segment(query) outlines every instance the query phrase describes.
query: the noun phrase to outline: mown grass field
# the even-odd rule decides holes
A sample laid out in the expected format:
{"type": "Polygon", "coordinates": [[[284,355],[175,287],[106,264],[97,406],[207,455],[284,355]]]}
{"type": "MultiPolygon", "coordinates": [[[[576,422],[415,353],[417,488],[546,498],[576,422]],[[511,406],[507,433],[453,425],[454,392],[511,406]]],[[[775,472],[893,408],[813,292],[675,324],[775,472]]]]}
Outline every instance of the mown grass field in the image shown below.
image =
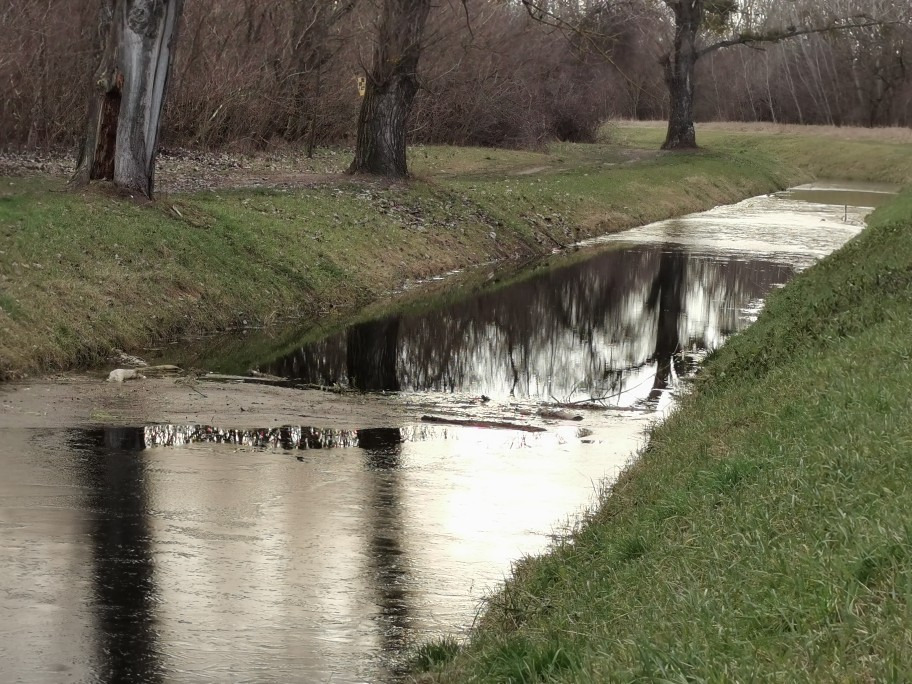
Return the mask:
{"type": "Polygon", "coordinates": [[[491,601],[480,625],[466,645],[446,640],[422,646],[414,660],[422,681],[525,682],[768,682],[907,682],[912,661],[912,319],[912,191],[875,212],[867,231],[772,296],[756,324],[731,340],[710,359],[693,392],[668,420],[654,430],[648,447],[605,496],[601,504],[570,538],[547,555],[518,563],[514,577],[491,601]]]}
{"type": "Polygon", "coordinates": [[[85,193],[66,193],[63,179],[37,176],[0,178],[0,378],[91,365],[118,347],[132,352],[161,341],[244,326],[261,326],[299,318],[322,318],[381,298],[406,281],[490,261],[541,255],[577,239],[706,208],[793,184],[837,167],[842,177],[858,175],[896,182],[912,180],[912,144],[841,140],[809,133],[799,149],[789,143],[770,147],[767,133],[732,132],[702,136],[705,149],[693,154],[657,154],[661,130],[621,126],[603,143],[592,145],[559,144],[534,152],[426,147],[411,150],[415,181],[403,186],[337,175],[306,186],[269,189],[217,189],[165,195],[152,204],[140,204],[97,188],[85,193]],[[882,146],[899,151],[885,158],[882,146]]]}
{"type": "MultiPolygon", "coordinates": [[[[723,148],[744,155],[767,154],[781,159],[786,163],[816,178],[893,183],[904,185],[912,184],[912,171],[909,160],[909,152],[912,147],[912,130],[899,128],[883,129],[841,128],[835,127],[730,123],[709,123],[698,127],[698,143],[708,149],[723,148]]],[[[637,147],[659,146],[664,139],[664,126],[651,124],[629,125],[618,128],[617,138],[622,142],[637,147]]]]}

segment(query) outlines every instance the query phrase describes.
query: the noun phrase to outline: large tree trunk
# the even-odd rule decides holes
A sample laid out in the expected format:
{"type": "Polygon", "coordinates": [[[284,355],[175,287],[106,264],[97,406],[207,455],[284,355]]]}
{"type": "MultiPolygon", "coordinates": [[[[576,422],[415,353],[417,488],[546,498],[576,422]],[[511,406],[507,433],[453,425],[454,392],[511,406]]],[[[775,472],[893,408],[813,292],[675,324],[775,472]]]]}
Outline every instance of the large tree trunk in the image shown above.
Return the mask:
{"type": "Polygon", "coordinates": [[[86,136],[72,184],[81,185],[97,179],[113,180],[116,187],[131,192],[138,192],[151,199],[154,187],[154,171],[160,125],[183,0],[104,0],[100,29],[104,38],[101,62],[93,80],[96,91],[90,102],[86,136]]]}
{"type": "Polygon", "coordinates": [[[120,42],[113,21],[115,0],[103,0],[100,10],[96,47],[99,55],[99,66],[93,77],[93,91],[89,99],[87,128],[83,144],[80,149],[76,171],[70,183],[76,186],[82,186],[94,179],[113,180],[115,140],[120,103],[122,82],[118,77],[116,65],[116,45],[120,42]]]}
{"type": "Polygon", "coordinates": [[[662,148],[667,150],[682,149],[692,149],[697,147],[694,123],[694,77],[695,65],[699,55],[697,49],[697,37],[703,17],[704,5],[703,0],[681,0],[672,6],[675,16],[675,31],[673,53],[666,56],[664,64],[666,84],[670,94],[670,113],[666,138],[662,148]]]}
{"type": "Polygon", "coordinates": [[[406,121],[418,89],[417,68],[421,51],[421,40],[430,8],[430,0],[384,0],[378,38],[367,80],[367,87],[359,117],[355,157],[349,171],[353,173],[362,172],[394,177],[408,176],[406,157],[406,121]]]}

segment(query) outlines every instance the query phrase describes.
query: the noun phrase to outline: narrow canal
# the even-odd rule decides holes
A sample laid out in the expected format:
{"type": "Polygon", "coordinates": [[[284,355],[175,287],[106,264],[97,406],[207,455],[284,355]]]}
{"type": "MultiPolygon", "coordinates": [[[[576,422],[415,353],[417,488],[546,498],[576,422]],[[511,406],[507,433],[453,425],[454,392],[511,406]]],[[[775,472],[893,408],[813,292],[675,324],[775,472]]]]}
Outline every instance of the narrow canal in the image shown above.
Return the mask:
{"type": "MultiPolygon", "coordinates": [[[[323,424],[237,426],[212,415],[207,424],[0,429],[0,674],[8,682],[117,681],[324,681],[333,683],[393,680],[402,654],[414,643],[436,635],[465,633],[484,599],[522,556],[542,552],[637,452],[647,425],[661,416],[705,355],[755,319],[767,294],[859,232],[868,209],[887,198],[886,188],[821,183],[602,238],[549,267],[495,277],[485,288],[333,331],[304,331],[299,344],[256,360],[253,371],[291,381],[359,390],[358,402],[398,404],[407,418],[384,427],[354,430],[323,424]]],[[[198,353],[194,363],[222,372],[245,373],[211,351],[198,353]]]]}

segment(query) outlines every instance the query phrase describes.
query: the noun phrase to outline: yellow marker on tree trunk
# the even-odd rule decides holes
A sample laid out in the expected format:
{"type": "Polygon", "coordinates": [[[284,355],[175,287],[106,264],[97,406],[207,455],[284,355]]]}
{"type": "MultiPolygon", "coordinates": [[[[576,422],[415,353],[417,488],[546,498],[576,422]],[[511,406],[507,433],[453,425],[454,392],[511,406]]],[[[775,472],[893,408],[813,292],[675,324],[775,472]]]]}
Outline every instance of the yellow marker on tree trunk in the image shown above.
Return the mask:
{"type": "Polygon", "coordinates": [[[366,76],[358,76],[357,79],[357,84],[359,96],[363,98],[366,93],[366,76]]]}

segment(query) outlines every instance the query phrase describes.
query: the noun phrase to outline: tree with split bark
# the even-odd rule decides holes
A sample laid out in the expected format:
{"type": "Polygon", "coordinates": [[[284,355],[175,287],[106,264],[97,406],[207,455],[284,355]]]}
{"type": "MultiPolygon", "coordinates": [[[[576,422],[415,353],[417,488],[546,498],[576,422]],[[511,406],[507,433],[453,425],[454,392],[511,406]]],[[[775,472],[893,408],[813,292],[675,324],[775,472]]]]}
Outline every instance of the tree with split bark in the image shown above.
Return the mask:
{"type": "Polygon", "coordinates": [[[100,62],[93,79],[94,91],[90,99],[87,128],[71,185],[82,186],[96,179],[112,180],[116,187],[128,192],[137,192],[151,199],[154,188],[154,174],[162,112],[164,108],[183,0],[103,0],[99,18],[98,41],[100,62]]]}
{"type": "Polygon", "coordinates": [[[417,71],[427,19],[431,8],[431,0],[382,0],[371,65],[367,71],[366,90],[359,113],[355,157],[349,169],[350,173],[365,173],[402,178],[407,177],[406,142],[408,116],[419,87],[417,71]]]}

